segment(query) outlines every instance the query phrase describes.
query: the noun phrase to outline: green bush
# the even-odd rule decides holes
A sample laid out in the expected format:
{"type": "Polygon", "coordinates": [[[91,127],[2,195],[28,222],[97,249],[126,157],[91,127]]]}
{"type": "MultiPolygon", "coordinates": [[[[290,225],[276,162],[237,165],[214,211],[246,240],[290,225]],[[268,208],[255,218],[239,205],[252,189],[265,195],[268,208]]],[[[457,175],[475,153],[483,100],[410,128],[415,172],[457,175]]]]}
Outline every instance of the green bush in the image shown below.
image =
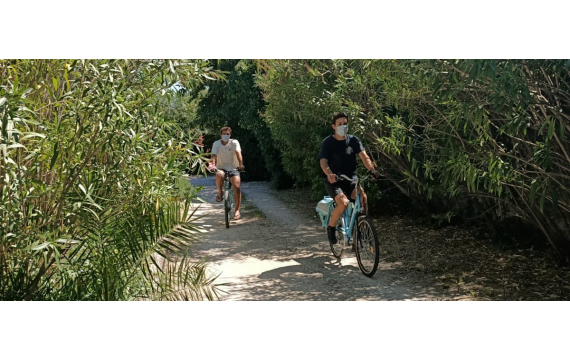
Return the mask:
{"type": "Polygon", "coordinates": [[[208,66],[208,62],[131,60],[118,61],[104,60],[1,60],[0,65],[0,105],[2,158],[0,164],[0,300],[117,300],[140,299],[211,299],[216,297],[216,289],[206,272],[205,263],[179,257],[190,243],[197,239],[190,206],[198,190],[181,184],[180,177],[188,163],[199,163],[204,156],[177,122],[165,120],[165,104],[172,95],[168,89],[177,82],[194,89],[207,77],[218,76],[208,66]]]}
{"type": "MultiPolygon", "coordinates": [[[[315,159],[323,137],[331,132],[328,120],[335,111],[344,111],[350,115],[350,132],[360,137],[371,156],[392,187],[408,197],[415,208],[421,208],[438,219],[450,219],[454,216],[485,219],[499,228],[503,219],[514,218],[531,224],[540,229],[563,258],[568,259],[570,252],[570,240],[569,143],[564,134],[570,129],[569,61],[552,60],[462,60],[454,61],[336,60],[276,60],[261,61],[257,80],[267,103],[264,118],[281,153],[286,171],[299,183],[311,184],[316,195],[323,192],[319,177],[321,171],[315,159]]],[[[373,195],[370,200],[372,208],[380,208],[382,200],[373,195]]],[[[383,190],[380,186],[372,192],[383,190]]]]}
{"type": "Polygon", "coordinates": [[[322,171],[319,166],[316,157],[324,138],[333,132],[329,121],[333,113],[339,109],[337,100],[329,95],[332,88],[313,68],[319,67],[326,68],[333,65],[331,61],[298,61],[274,60],[274,61],[259,61],[259,73],[257,77],[257,84],[263,91],[264,99],[267,103],[263,118],[271,132],[276,148],[280,151],[284,170],[298,186],[311,186],[317,199],[325,193],[321,175],[322,171]]]}
{"type": "Polygon", "coordinates": [[[275,148],[271,133],[264,121],[259,118],[264,105],[260,94],[260,90],[256,87],[253,76],[257,70],[254,62],[245,60],[224,60],[218,62],[216,68],[225,72],[228,81],[217,81],[208,83],[208,90],[203,93],[199,103],[197,124],[202,127],[208,134],[206,138],[206,143],[209,148],[214,141],[219,139],[219,131],[222,126],[230,126],[232,130],[232,137],[239,140],[247,171],[243,175],[243,180],[271,180],[275,188],[282,188],[290,186],[291,182],[282,169],[279,151],[275,148]]]}

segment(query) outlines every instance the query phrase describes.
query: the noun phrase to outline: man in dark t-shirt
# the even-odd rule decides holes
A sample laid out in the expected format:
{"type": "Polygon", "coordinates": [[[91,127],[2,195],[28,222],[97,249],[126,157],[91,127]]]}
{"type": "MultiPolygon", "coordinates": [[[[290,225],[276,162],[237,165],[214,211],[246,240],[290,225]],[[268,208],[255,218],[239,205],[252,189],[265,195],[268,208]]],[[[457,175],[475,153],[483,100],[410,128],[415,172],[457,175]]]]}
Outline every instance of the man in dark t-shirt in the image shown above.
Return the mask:
{"type": "MultiPolygon", "coordinates": [[[[331,216],[327,230],[329,241],[333,244],[337,243],[335,232],[336,223],[349,204],[349,197],[356,200],[356,183],[341,180],[337,181],[336,175],[342,174],[352,178],[356,173],[356,166],[357,168],[356,155],[358,154],[366,168],[373,173],[374,176],[379,176],[374,167],[361,142],[356,136],[348,135],[348,116],[343,113],[336,113],[332,119],[332,127],[336,133],[325,138],[317,158],[323,171],[323,178],[327,192],[335,201],[337,205],[331,216]]],[[[361,202],[365,213],[367,212],[367,199],[364,190],[360,187],[361,202]]]]}

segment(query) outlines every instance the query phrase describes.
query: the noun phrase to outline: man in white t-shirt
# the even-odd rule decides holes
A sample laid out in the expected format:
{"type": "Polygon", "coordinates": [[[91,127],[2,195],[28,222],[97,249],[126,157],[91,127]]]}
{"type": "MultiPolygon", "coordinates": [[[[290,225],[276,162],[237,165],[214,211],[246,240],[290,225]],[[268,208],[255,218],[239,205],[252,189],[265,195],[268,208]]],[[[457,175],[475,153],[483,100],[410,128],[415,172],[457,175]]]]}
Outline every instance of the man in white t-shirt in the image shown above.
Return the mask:
{"type": "Polygon", "coordinates": [[[222,188],[225,172],[227,172],[234,191],[234,198],[235,208],[234,219],[238,221],[241,217],[240,209],[241,197],[241,184],[240,173],[234,169],[244,170],[243,159],[239,142],[235,139],[231,139],[231,128],[227,127],[223,127],[220,131],[221,139],[213,143],[212,150],[212,164],[221,170],[216,173],[216,184],[218,192],[216,199],[217,202],[221,202],[223,198],[222,192],[222,188]]]}

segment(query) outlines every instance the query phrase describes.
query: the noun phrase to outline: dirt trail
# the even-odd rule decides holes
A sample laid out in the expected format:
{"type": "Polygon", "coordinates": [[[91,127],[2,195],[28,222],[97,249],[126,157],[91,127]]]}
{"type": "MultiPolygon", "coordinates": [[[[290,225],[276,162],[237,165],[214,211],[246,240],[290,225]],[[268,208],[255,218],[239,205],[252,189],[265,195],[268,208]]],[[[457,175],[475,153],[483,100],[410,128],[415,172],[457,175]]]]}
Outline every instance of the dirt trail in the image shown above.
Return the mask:
{"type": "Polygon", "coordinates": [[[216,283],[227,283],[223,288],[228,293],[221,296],[221,300],[422,300],[451,299],[448,294],[441,293],[429,282],[404,282],[399,275],[398,263],[386,263],[381,260],[378,271],[373,278],[367,278],[359,271],[354,253],[346,250],[341,261],[336,260],[331,253],[324,231],[315,218],[302,218],[272,195],[272,191],[267,183],[256,182],[244,183],[241,188],[247,199],[265,214],[265,218],[254,217],[256,212],[244,207],[242,219],[232,222],[230,228],[226,229],[223,220],[223,205],[215,202],[216,191],[214,178],[192,178],[192,184],[206,186],[200,196],[209,203],[200,206],[199,213],[207,215],[197,222],[207,229],[203,241],[192,248],[192,257],[208,257],[212,263],[209,269],[221,274],[216,283]]]}

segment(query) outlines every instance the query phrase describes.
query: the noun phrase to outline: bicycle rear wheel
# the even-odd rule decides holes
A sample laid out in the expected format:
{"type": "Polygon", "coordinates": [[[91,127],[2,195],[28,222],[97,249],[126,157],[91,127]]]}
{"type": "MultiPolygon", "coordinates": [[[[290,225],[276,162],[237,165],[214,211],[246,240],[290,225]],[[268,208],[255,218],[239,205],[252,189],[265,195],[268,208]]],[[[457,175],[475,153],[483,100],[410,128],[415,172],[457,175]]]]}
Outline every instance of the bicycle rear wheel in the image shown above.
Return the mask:
{"type": "Polygon", "coordinates": [[[341,217],[338,221],[336,227],[336,231],[335,236],[336,234],[337,243],[333,245],[329,242],[331,249],[332,252],[335,257],[340,260],[344,249],[344,238],[343,233],[340,232],[339,229],[344,228],[344,219],[341,217]]]}
{"type": "Polygon", "coordinates": [[[225,218],[225,222],[226,228],[229,228],[230,222],[229,218],[231,207],[230,193],[228,189],[225,189],[224,192],[224,206],[225,218]]]}
{"type": "Polygon", "coordinates": [[[362,273],[368,277],[372,277],[377,269],[379,261],[379,243],[376,231],[370,219],[363,216],[358,218],[357,234],[355,241],[356,247],[356,255],[359,267],[362,273]]]}

